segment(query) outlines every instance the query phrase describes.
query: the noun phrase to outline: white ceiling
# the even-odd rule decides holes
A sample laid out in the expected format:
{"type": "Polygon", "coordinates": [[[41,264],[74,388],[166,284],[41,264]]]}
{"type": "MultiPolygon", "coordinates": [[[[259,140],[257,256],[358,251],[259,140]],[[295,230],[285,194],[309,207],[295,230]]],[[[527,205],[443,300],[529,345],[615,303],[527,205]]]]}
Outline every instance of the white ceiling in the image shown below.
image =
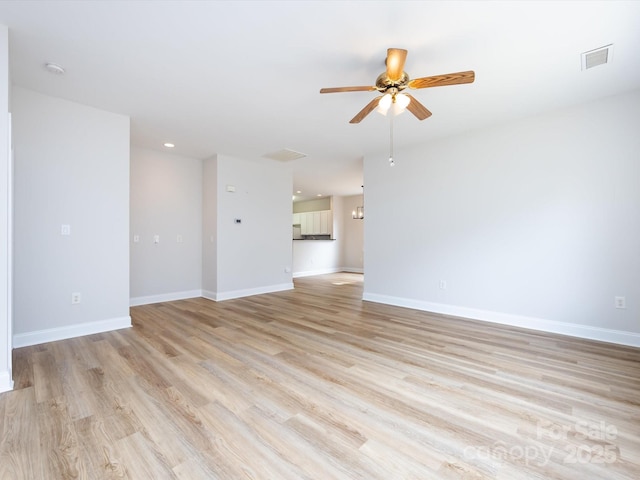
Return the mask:
{"type": "Polygon", "coordinates": [[[308,157],[291,162],[294,172],[294,190],[301,189],[305,195],[344,195],[361,193],[363,155],[368,154],[387,162],[390,120],[374,112],[357,125],[347,123],[377,92],[318,94],[321,87],[372,85],[383,70],[387,47],[409,49],[405,70],[413,78],[474,69],[477,80],[472,84],[417,90],[412,92],[434,115],[420,122],[408,112],[394,119],[396,149],[462,131],[481,128],[581,102],[640,88],[640,2],[585,1],[555,2],[353,1],[87,1],[4,1],[0,3],[0,23],[9,26],[11,81],[16,85],[131,117],[131,140],[134,145],[161,150],[164,142],[176,143],[175,154],[203,159],[217,153],[263,162],[263,155],[286,148],[306,153],[308,157]],[[613,62],[581,72],[580,52],[614,43],[613,62]],[[67,70],[64,76],[51,75],[44,67],[45,62],[59,63],[67,70]]]}

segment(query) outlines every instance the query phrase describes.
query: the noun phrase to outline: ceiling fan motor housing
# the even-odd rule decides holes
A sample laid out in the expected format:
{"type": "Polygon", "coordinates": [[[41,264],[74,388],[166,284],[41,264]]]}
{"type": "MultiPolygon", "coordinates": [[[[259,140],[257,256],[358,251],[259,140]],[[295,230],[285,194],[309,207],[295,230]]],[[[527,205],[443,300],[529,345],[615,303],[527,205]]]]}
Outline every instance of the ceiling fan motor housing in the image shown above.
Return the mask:
{"type": "Polygon", "coordinates": [[[376,86],[379,91],[384,92],[391,88],[395,88],[399,91],[405,89],[410,79],[407,73],[403,72],[401,76],[397,81],[393,81],[388,77],[387,72],[382,72],[378,77],[376,81],[376,86]]]}

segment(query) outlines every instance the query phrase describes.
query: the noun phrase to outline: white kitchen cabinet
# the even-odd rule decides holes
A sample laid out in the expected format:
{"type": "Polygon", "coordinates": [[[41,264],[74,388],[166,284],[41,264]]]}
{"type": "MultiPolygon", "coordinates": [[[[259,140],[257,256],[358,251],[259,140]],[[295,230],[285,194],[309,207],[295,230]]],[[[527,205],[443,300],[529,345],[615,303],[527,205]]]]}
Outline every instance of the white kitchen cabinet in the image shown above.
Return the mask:
{"type": "Polygon", "coordinates": [[[312,225],[312,218],[310,223],[309,221],[309,217],[307,213],[300,213],[300,218],[301,234],[304,235],[309,235],[311,230],[309,224],[311,223],[312,225]]]}
{"type": "Polygon", "coordinates": [[[333,219],[331,210],[320,211],[306,212],[294,214],[294,224],[299,224],[300,224],[300,233],[303,235],[332,235],[333,231],[333,219]],[[295,215],[299,215],[299,221],[296,223],[296,219],[295,215]]]}
{"type": "Polygon", "coordinates": [[[321,230],[321,214],[320,210],[315,212],[310,212],[312,216],[312,230],[311,234],[314,235],[320,234],[321,230]]]}
{"type": "Polygon", "coordinates": [[[319,213],[320,226],[319,224],[319,234],[328,235],[332,235],[332,212],[329,210],[325,211],[321,211],[317,213],[319,213]]]}

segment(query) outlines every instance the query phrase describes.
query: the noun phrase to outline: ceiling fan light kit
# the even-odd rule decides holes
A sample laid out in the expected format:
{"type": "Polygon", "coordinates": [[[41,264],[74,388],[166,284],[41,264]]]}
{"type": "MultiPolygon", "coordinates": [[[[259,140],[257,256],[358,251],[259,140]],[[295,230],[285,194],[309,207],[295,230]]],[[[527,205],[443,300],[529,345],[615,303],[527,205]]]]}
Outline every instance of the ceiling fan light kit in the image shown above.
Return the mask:
{"type": "Polygon", "coordinates": [[[386,115],[392,103],[392,95],[387,93],[379,100],[377,109],[376,110],[377,112],[383,114],[381,115],[386,115]]]}
{"type": "Polygon", "coordinates": [[[386,116],[390,110],[393,116],[398,115],[405,111],[410,102],[410,97],[401,93],[385,93],[379,101],[376,111],[381,114],[386,116]]]}

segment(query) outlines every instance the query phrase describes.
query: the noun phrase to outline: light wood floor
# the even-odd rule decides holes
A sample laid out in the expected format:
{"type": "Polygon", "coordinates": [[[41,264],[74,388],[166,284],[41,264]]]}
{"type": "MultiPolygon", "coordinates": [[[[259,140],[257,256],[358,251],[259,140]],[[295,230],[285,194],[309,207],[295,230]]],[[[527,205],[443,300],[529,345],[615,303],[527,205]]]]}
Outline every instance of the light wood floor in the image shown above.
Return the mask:
{"type": "Polygon", "coordinates": [[[353,274],[337,274],[296,280],[296,290],[216,303],[201,298],[132,308],[133,328],[14,350],[14,391],[0,395],[0,479],[128,478],[133,479],[411,479],[640,479],[640,350],[458,319],[360,301],[363,277],[353,274]]]}

